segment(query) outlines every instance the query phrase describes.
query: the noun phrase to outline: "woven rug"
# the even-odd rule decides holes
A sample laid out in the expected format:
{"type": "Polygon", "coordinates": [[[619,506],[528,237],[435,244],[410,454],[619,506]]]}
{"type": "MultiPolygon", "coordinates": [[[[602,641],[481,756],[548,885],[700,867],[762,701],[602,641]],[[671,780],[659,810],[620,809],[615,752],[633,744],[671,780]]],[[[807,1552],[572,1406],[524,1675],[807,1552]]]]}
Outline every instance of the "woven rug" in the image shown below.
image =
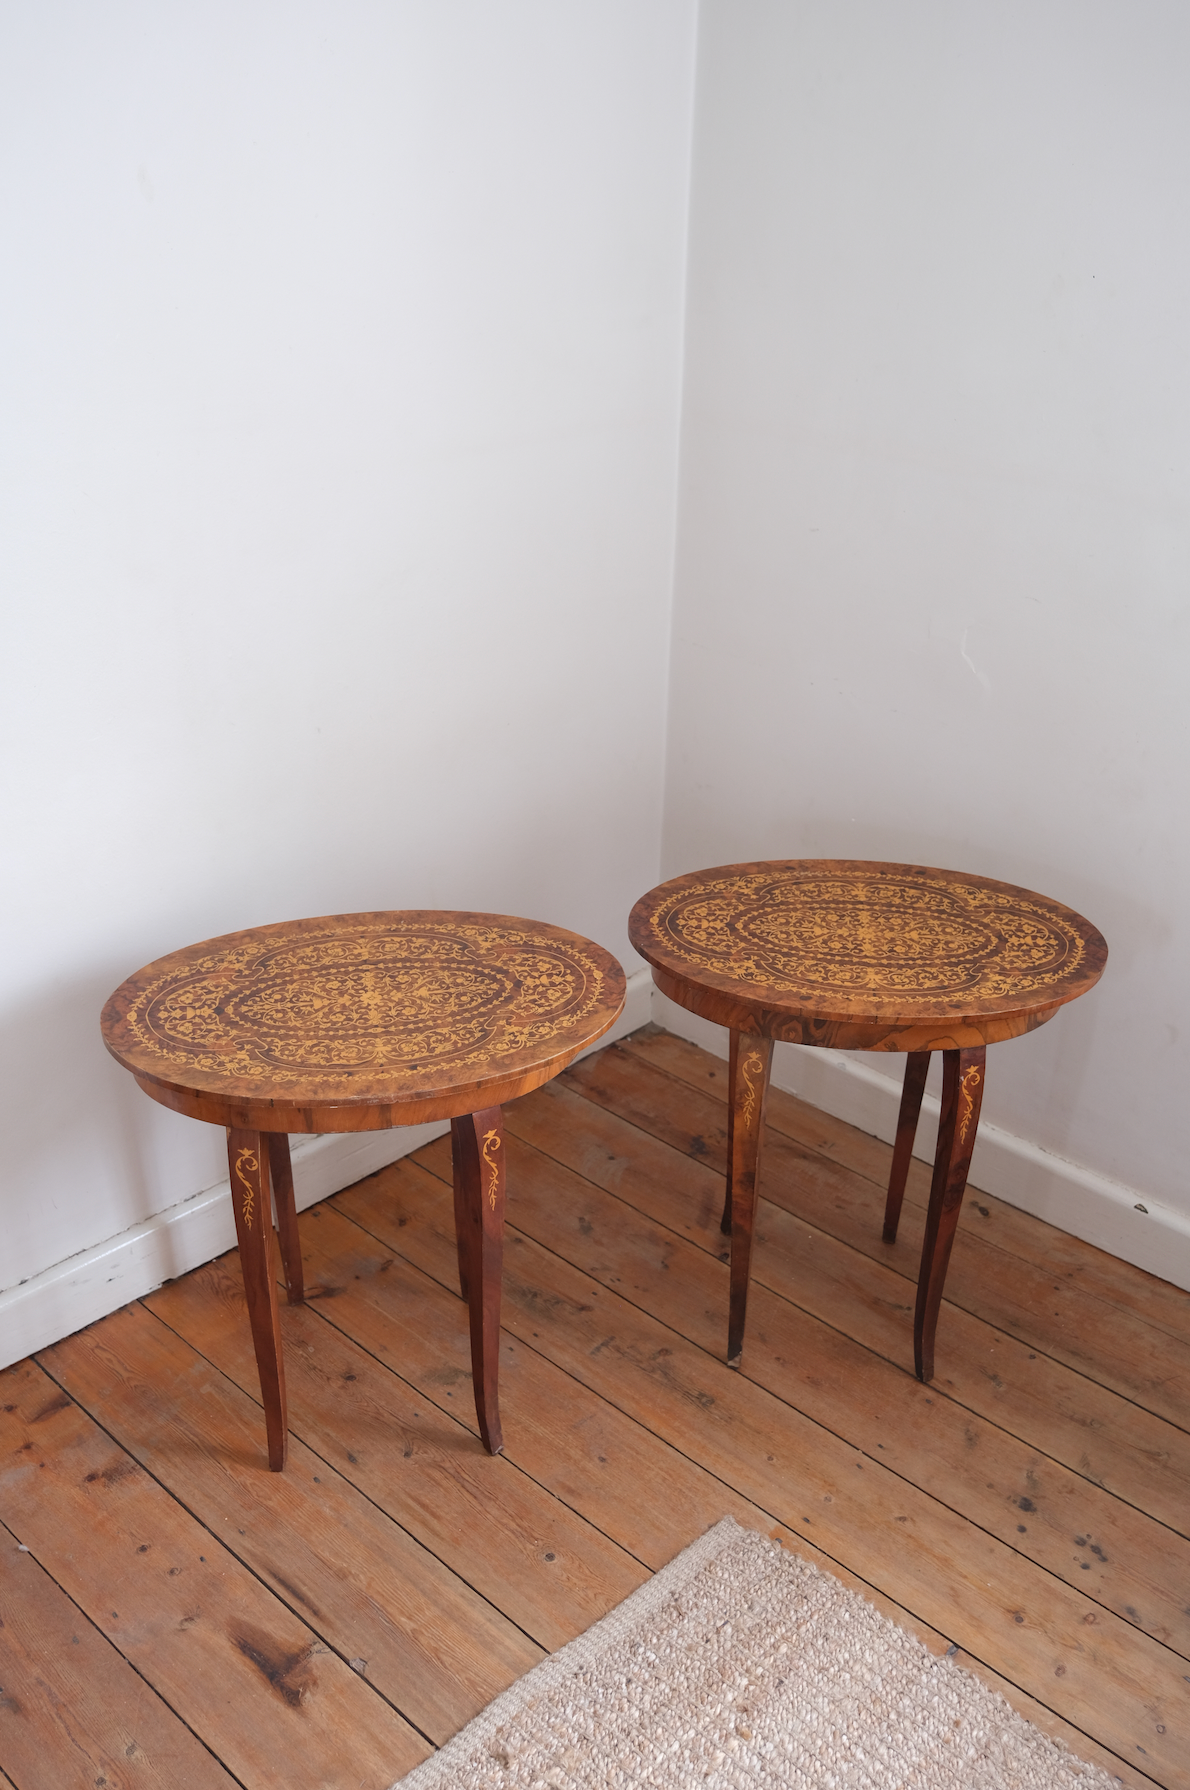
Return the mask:
{"type": "Polygon", "coordinates": [[[1119,1780],[1075,1757],[1013,1711],[1004,1699],[947,1658],[939,1659],[851,1590],[767,1538],[726,1518],[601,1621],[520,1679],[437,1753],[400,1781],[400,1790],[719,1790],[1089,1790],[1118,1790],[1119,1780]]]}

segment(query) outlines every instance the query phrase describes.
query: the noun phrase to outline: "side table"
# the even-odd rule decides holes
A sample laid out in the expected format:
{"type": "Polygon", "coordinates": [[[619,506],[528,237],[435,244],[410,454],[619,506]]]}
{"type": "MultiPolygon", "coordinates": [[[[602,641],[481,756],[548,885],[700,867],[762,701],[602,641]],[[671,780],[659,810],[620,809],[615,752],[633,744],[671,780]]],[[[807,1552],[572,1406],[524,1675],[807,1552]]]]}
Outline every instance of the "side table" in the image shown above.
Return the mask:
{"type": "Polygon", "coordinates": [[[722,1229],[731,1237],[728,1361],[738,1363],[743,1344],[764,1111],[775,1039],[828,1048],[904,1052],[907,1059],[885,1215],[884,1238],[894,1242],[931,1052],[943,1051],[942,1106],[915,1308],[914,1351],[918,1378],[933,1378],[935,1333],[948,1263],[977,1132],[985,1075],[985,1046],[1034,1030],[1097,982],[1106,962],[1108,946],[1090,922],[1055,901],[1012,885],[938,869],[865,861],[795,860],[730,865],[677,877],[644,895],[633,908],[628,930],[635,949],[652,965],[655,984],[679,1005],[730,1029],[728,1176],[722,1229]]]}
{"type": "Polygon", "coordinates": [[[625,974],[611,954],[574,933],[538,922],[486,913],[402,911],[324,917],[264,926],[216,938],[163,957],[129,977],[106,1002],[101,1023],[105,1046],[152,1098],[182,1114],[227,1128],[229,1173],[244,1282],[265,1411],[269,1466],[279,1472],[287,1459],[287,1412],[276,1281],[271,1259],[273,1205],[288,1299],[301,1303],[303,1282],[288,1137],[290,1133],[360,1132],[450,1118],[452,1130],[454,1201],[461,1293],[468,1303],[476,1411],[483,1444],[493,1454],[503,1448],[498,1403],[500,1286],[506,1178],[501,1104],[545,1083],[614,1023],[624,1004],[625,974]]]}

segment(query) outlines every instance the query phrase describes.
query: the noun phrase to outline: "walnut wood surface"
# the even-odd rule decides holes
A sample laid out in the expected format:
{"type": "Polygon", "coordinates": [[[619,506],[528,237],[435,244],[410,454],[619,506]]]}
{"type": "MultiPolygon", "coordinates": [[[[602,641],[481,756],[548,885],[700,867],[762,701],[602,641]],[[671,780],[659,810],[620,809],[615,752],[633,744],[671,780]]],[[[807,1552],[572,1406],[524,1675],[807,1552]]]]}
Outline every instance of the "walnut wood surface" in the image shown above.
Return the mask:
{"type": "Polygon", "coordinates": [[[270,925],[206,941],[156,961],[126,980],[107,1002],[101,1021],[105,1045],[150,1096],[184,1115],[227,1126],[229,1175],[248,1309],[266,1419],[269,1466],[282,1471],[288,1451],[287,1399],[276,1286],[272,1268],[273,1198],[289,1303],[302,1304],[304,1292],[288,1133],[374,1130],[449,1116],[454,1130],[460,1283],[470,1309],[475,1398],[482,1439],[490,1454],[503,1448],[498,1405],[498,1349],[505,1180],[500,1103],[542,1085],[608,1029],[623,1008],[626,980],[618,962],[598,946],[561,928],[503,915],[418,910],[328,917],[270,925]]]}
{"type": "Polygon", "coordinates": [[[928,1074],[931,1052],[908,1053],[897,1124],[894,1149],[886,1202],[883,1236],[885,1243],[895,1243],[924,1091],[928,1074]]]}
{"type": "Polygon", "coordinates": [[[915,1371],[922,1382],[933,1379],[935,1335],[949,1259],[964,1195],[979,1119],[985,1075],[985,1048],[943,1052],[943,1088],[937,1146],[923,1243],[915,1309],[914,1336],[915,1371]]]}
{"type": "Polygon", "coordinates": [[[763,1104],[773,1039],[834,1048],[894,1050],[909,1053],[883,1228],[887,1242],[895,1237],[931,1051],[944,1053],[944,1096],[914,1321],[915,1362],[919,1379],[933,1377],[935,1335],[945,1278],[978,1125],[986,1044],[1030,1032],[1097,982],[1106,961],[1107,945],[1094,927],[1067,907],[1015,886],[937,869],[864,861],[798,860],[725,866],[678,877],[639,899],[628,922],[632,944],[652,965],[656,984],[679,1004],[731,1029],[728,1177],[722,1229],[731,1237],[731,1277],[727,1360],[738,1365],[745,1328],[763,1104]],[[751,1039],[764,1043],[763,1080],[759,1103],[739,1068],[751,1039]]]}
{"type": "Polygon", "coordinates": [[[452,1120],[452,1172],[460,1287],[469,1309],[473,1390],[481,1439],[489,1455],[503,1452],[503,1441],[498,1402],[498,1371],[503,1239],[507,1181],[502,1110],[497,1106],[452,1120]]]}
{"type": "Polygon", "coordinates": [[[154,1099],[193,1118],[245,1129],[294,1133],[368,1130],[454,1116],[507,1101],[542,1084],[609,1028],[624,1005],[623,969],[610,954],[574,933],[543,923],[488,913],[412,911],[323,917],[270,925],[216,938],[161,958],[130,977],[111,995],[101,1019],[105,1045],[154,1099]]]}
{"type": "Polygon", "coordinates": [[[772,1039],[759,1039],[734,1032],[731,1037],[728,1175],[724,1216],[731,1242],[727,1363],[738,1366],[742,1349],[751,1266],[760,1160],[773,1048],[772,1039]]]}
{"type": "Polygon", "coordinates": [[[901,1051],[969,1048],[1019,1035],[1044,1023],[1059,1007],[1093,987],[1106,963],[1107,946],[1095,927],[1073,911],[1039,894],[990,879],[917,866],[840,860],[795,860],[728,865],[675,878],[644,895],[632,910],[628,930],[635,949],[652,965],[657,986],[681,1005],[724,1026],[809,1045],[901,1051]]]}
{"type": "Polygon", "coordinates": [[[233,1128],[228,1131],[229,1176],[244,1286],[265,1411],[269,1465],[274,1472],[284,1469],[288,1445],[287,1405],[277,1292],[272,1256],[274,1234],[269,1175],[269,1154],[264,1136],[256,1132],[233,1128]]]}
{"type": "Polygon", "coordinates": [[[289,1138],[286,1133],[268,1133],[262,1140],[267,1146],[278,1238],[284,1270],[288,1302],[299,1305],[304,1299],[304,1279],[298,1230],[289,1138]]]}

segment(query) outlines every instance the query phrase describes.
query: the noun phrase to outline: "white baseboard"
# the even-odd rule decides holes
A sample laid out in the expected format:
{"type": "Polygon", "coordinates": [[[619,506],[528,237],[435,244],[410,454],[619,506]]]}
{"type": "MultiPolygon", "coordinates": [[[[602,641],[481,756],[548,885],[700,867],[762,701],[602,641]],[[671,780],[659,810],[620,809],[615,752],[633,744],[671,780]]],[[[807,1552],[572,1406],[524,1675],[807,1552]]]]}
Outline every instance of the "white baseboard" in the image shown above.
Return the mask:
{"type": "MultiPolygon", "coordinates": [[[[228,1179],[223,1180],[0,1294],[0,1365],[7,1365],[53,1343],[236,1246],[236,1236],[228,1179]]],[[[300,1210],[368,1175],[441,1134],[449,1124],[439,1123],[391,1131],[291,1139],[296,1202],[300,1210]]]]}
{"type": "MultiPolygon", "coordinates": [[[[1176,1285],[1190,1291],[1190,1217],[1089,1167],[1056,1155],[1002,1127],[981,1123],[972,1163],[970,1184],[1176,1285]]],[[[894,1140],[901,1085],[870,1066],[863,1053],[826,1050],[781,1043],[775,1049],[772,1078],[774,1085],[888,1143],[894,1140]]],[[[685,1010],[654,989],[653,1018],[657,1024],[723,1058],[727,1058],[729,1032],[685,1010]]],[[[926,1095],[914,1155],[932,1162],[939,1108],[937,1098],[926,1095]]]]}
{"type": "MultiPolygon", "coordinates": [[[[99,1244],[80,1252],[0,1294],[0,1367],[10,1365],[82,1328],[172,1279],[235,1247],[236,1239],[228,1180],[223,1180],[99,1244]]],[[[291,1140],[296,1201],[299,1211],[358,1181],[448,1131],[448,1121],[378,1132],[330,1135],[291,1140]]],[[[592,1049],[598,1049],[650,1022],[653,986],[649,971],[630,976],[625,1007],[620,1019],[592,1049]]]]}

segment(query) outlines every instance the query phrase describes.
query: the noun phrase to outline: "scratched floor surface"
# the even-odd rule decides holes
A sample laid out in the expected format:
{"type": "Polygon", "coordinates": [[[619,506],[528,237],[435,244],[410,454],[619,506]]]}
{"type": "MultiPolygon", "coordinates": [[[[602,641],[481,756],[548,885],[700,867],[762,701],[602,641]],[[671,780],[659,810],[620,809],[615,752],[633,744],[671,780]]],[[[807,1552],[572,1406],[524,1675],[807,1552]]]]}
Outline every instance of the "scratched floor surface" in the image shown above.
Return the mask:
{"type": "Polygon", "coordinates": [[[913,1280],[929,1174],[915,1163],[897,1246],[879,1238],[887,1148],[785,1095],[772,1096],[743,1371],[723,1365],[728,1277],[719,1225],[725,1145],[724,1065],[651,1029],[596,1055],[508,1110],[510,1185],[501,1376],[506,1455],[488,1459],[476,1439],[463,1308],[457,1296],[447,1139],[301,1215],[309,1302],[283,1311],[293,1445],[287,1472],[270,1476],[236,1256],[209,1264],[0,1376],[0,1770],[17,1790],[153,1786],[384,1790],[535,1661],[584,1629],[726,1512],[773,1535],[854,1585],[938,1652],[951,1650],[1034,1720],[1133,1786],[1190,1787],[1190,1296],[972,1190],[967,1199],[938,1334],[938,1377],[926,1388],[911,1376],[913,1280]]]}

